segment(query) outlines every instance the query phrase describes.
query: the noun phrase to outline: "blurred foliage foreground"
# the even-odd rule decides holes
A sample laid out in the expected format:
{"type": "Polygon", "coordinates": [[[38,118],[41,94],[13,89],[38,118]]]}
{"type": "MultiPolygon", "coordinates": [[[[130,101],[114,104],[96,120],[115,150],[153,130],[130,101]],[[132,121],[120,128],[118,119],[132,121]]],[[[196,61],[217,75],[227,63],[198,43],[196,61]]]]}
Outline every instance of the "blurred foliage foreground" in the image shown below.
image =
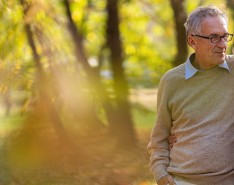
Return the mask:
{"type": "MultiPolygon", "coordinates": [[[[135,148],[124,148],[119,147],[116,140],[107,127],[98,125],[87,125],[79,114],[83,111],[83,115],[88,108],[87,99],[87,91],[83,94],[81,90],[79,94],[70,94],[78,91],[76,88],[71,89],[68,82],[61,83],[66,86],[67,94],[63,93],[63,99],[69,104],[65,104],[60,108],[58,100],[54,99],[53,103],[57,105],[57,110],[59,113],[59,117],[63,122],[63,127],[60,125],[55,125],[56,120],[54,120],[49,101],[45,101],[42,97],[30,102],[24,110],[14,112],[12,107],[12,112],[7,116],[1,118],[0,163],[0,185],[55,185],[59,184],[64,185],[153,185],[153,180],[148,168],[148,155],[146,150],[149,134],[149,125],[144,124],[139,126],[143,121],[151,121],[153,116],[147,120],[148,115],[155,115],[149,111],[149,107],[144,108],[137,101],[145,102],[150,100],[144,99],[139,95],[139,91],[132,92],[131,100],[133,107],[137,113],[136,129],[138,137],[138,141],[135,148]],[[76,106],[78,102],[80,106],[76,106]]],[[[146,94],[147,99],[151,93],[155,96],[155,90],[146,94]]]]}

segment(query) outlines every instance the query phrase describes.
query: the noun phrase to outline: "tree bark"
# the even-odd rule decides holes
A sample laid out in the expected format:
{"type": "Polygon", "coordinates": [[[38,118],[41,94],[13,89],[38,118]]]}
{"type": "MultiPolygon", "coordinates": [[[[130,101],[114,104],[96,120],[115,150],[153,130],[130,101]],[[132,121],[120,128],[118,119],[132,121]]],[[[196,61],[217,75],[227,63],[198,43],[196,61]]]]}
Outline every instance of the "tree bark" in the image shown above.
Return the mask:
{"type": "Polygon", "coordinates": [[[112,129],[113,129],[119,137],[119,139],[123,145],[127,145],[132,146],[136,143],[136,141],[133,123],[130,111],[130,106],[128,100],[128,86],[127,81],[124,74],[123,63],[122,47],[120,38],[119,25],[118,4],[118,0],[107,0],[107,28],[106,32],[107,36],[107,44],[110,50],[110,59],[112,67],[114,82],[114,86],[116,98],[117,110],[118,118],[118,122],[115,126],[114,124],[112,129]]]}
{"type": "Polygon", "coordinates": [[[174,17],[175,23],[176,37],[177,53],[173,62],[174,67],[175,66],[178,66],[179,64],[184,63],[187,58],[188,52],[188,48],[186,40],[186,36],[184,24],[186,20],[187,16],[187,14],[184,7],[184,0],[170,0],[171,6],[173,10],[174,17]]]}

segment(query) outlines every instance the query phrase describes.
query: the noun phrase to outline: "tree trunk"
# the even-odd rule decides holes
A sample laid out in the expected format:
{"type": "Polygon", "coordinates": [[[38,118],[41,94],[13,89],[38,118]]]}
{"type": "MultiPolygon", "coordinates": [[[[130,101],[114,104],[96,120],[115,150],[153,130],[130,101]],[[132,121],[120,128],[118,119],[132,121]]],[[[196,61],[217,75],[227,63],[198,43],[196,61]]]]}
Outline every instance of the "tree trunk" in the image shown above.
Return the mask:
{"type": "Polygon", "coordinates": [[[110,50],[110,58],[112,67],[114,82],[114,87],[115,91],[117,108],[118,120],[117,124],[113,126],[112,130],[117,134],[122,145],[126,145],[133,146],[136,141],[133,123],[130,111],[130,106],[128,100],[128,88],[127,81],[124,74],[123,63],[123,58],[121,44],[119,28],[118,5],[118,0],[107,0],[107,10],[108,14],[107,23],[107,44],[110,50]]]}
{"type": "MultiPolygon", "coordinates": [[[[36,45],[34,40],[33,33],[30,28],[31,27],[30,22],[25,22],[25,26],[26,36],[32,51],[33,56],[35,63],[37,71],[37,76],[38,86],[37,86],[39,94],[39,107],[46,108],[47,110],[46,112],[49,116],[54,129],[58,137],[61,141],[65,141],[69,146],[73,145],[72,141],[69,138],[65,129],[62,124],[58,114],[50,97],[49,98],[48,88],[48,84],[41,64],[40,57],[37,51],[36,45]]],[[[24,16],[27,16],[27,12],[30,8],[25,0],[20,0],[21,5],[23,9],[24,16]]]]}
{"type": "Polygon", "coordinates": [[[107,92],[103,85],[100,81],[95,70],[89,65],[87,57],[86,57],[82,42],[82,37],[78,29],[75,24],[74,20],[72,18],[72,13],[70,7],[69,1],[67,0],[63,0],[63,3],[66,11],[66,15],[68,20],[68,29],[74,42],[75,48],[75,52],[77,60],[77,64],[80,63],[83,68],[84,72],[85,70],[87,80],[89,84],[94,90],[98,97],[105,111],[109,125],[111,125],[115,124],[115,111],[113,106],[112,106],[110,97],[109,97],[107,92]]]}
{"type": "Polygon", "coordinates": [[[170,0],[171,6],[173,10],[174,18],[175,22],[176,38],[177,49],[177,53],[173,62],[174,67],[175,66],[178,66],[179,64],[184,63],[187,58],[188,52],[188,48],[186,40],[186,36],[184,24],[186,20],[187,16],[184,6],[184,0],[170,0]]]}
{"type": "MultiPolygon", "coordinates": [[[[86,73],[86,77],[89,83],[97,94],[104,109],[107,116],[108,122],[111,130],[114,135],[117,136],[118,142],[122,144],[135,145],[135,135],[131,118],[130,114],[129,105],[127,99],[127,84],[123,74],[121,53],[120,42],[117,40],[117,48],[110,47],[111,49],[111,57],[114,64],[113,66],[113,70],[115,82],[115,89],[117,104],[116,108],[112,105],[114,105],[107,92],[105,88],[97,76],[94,69],[90,67],[86,56],[84,50],[82,43],[82,38],[77,27],[76,26],[72,18],[71,13],[69,2],[68,0],[63,0],[63,3],[66,10],[66,14],[68,19],[68,27],[75,44],[76,52],[76,57],[86,73]]],[[[117,5],[114,8],[116,12],[112,15],[112,8],[111,11],[111,15],[108,19],[114,15],[114,17],[118,17],[117,12],[117,5]]],[[[108,36],[110,34],[114,37],[119,37],[119,32],[117,35],[110,32],[108,32],[108,36]]],[[[118,29],[118,21],[117,23],[117,31],[118,29]]],[[[109,23],[108,26],[112,26],[109,23]]],[[[110,10],[109,8],[106,9],[110,10]]],[[[109,16],[109,10],[108,13],[109,16]]]]}

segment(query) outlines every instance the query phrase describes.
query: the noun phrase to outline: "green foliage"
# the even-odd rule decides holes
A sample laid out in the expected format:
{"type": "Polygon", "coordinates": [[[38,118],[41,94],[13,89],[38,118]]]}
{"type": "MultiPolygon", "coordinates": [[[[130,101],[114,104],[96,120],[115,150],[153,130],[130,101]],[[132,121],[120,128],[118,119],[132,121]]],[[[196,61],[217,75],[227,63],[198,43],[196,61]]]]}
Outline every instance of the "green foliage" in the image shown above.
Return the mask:
{"type": "Polygon", "coordinates": [[[4,94],[10,91],[9,90],[22,88],[26,89],[30,86],[31,80],[28,74],[32,72],[29,68],[30,65],[28,58],[30,56],[29,51],[28,45],[25,39],[24,31],[22,14],[20,5],[15,1],[12,0],[8,1],[4,0],[0,5],[1,6],[0,13],[1,22],[0,23],[0,35],[1,33],[0,42],[0,51],[1,49],[0,58],[0,94],[4,94]]]}
{"type": "Polygon", "coordinates": [[[121,24],[120,26],[125,55],[126,68],[126,72],[131,81],[130,81],[132,85],[151,86],[155,84],[163,73],[170,68],[170,60],[171,58],[170,53],[172,53],[174,48],[170,46],[174,46],[173,33],[171,27],[173,22],[171,20],[171,12],[169,8],[167,12],[164,8],[169,7],[167,3],[161,3],[158,1],[147,0],[149,1],[136,1],[134,7],[132,3],[126,3],[121,5],[121,24]]]}
{"type": "Polygon", "coordinates": [[[86,50],[88,57],[96,57],[100,54],[102,46],[105,44],[105,29],[106,13],[105,8],[106,4],[105,1],[101,0],[92,1],[88,0],[83,0],[85,1],[73,1],[71,4],[72,16],[74,20],[77,24],[79,30],[83,37],[86,50]]]}
{"type": "MultiPolygon", "coordinates": [[[[149,87],[157,85],[158,80],[166,71],[172,67],[171,62],[176,51],[175,46],[173,16],[169,1],[155,0],[147,0],[131,1],[120,0],[119,7],[121,40],[123,45],[125,64],[124,62],[125,72],[131,86],[145,86],[149,87]]],[[[34,65],[29,47],[25,35],[23,25],[22,9],[17,0],[2,0],[0,4],[1,7],[0,12],[1,21],[0,26],[1,39],[0,37],[0,50],[1,70],[5,70],[4,74],[8,73],[8,82],[11,78],[12,85],[30,88],[33,83],[34,65]],[[12,79],[18,79],[18,81],[12,81],[12,79]]],[[[43,63],[46,68],[51,64],[51,58],[54,63],[70,64],[65,67],[71,69],[75,66],[68,66],[75,62],[72,48],[73,46],[66,28],[66,20],[64,16],[64,9],[59,1],[32,1],[35,3],[29,13],[29,18],[25,21],[33,21],[33,29],[36,34],[38,44],[37,47],[39,53],[43,58],[43,63]]],[[[107,3],[103,0],[73,0],[71,3],[72,16],[76,23],[80,32],[82,33],[85,50],[86,55],[91,63],[95,66],[99,65],[101,71],[111,71],[107,58],[108,52],[105,48],[106,38],[105,34],[106,24],[106,12],[105,7],[107,3]]],[[[225,3],[222,1],[214,1],[207,0],[205,1],[186,1],[185,8],[186,6],[188,13],[200,4],[215,4],[224,7],[225,3]]]]}

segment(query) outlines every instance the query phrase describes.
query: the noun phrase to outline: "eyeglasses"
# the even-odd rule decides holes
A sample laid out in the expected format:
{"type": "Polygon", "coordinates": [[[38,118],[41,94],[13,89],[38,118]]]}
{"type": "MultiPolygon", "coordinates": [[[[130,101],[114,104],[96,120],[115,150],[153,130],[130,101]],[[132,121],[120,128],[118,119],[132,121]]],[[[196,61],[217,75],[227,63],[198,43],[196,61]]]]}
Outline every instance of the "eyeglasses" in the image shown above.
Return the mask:
{"type": "Polygon", "coordinates": [[[196,36],[204,39],[209,39],[211,43],[218,43],[222,40],[220,39],[224,39],[225,42],[228,42],[232,40],[233,34],[227,33],[225,33],[225,34],[221,36],[217,34],[212,34],[212,35],[208,37],[209,36],[196,35],[192,34],[192,36],[196,36]]]}

